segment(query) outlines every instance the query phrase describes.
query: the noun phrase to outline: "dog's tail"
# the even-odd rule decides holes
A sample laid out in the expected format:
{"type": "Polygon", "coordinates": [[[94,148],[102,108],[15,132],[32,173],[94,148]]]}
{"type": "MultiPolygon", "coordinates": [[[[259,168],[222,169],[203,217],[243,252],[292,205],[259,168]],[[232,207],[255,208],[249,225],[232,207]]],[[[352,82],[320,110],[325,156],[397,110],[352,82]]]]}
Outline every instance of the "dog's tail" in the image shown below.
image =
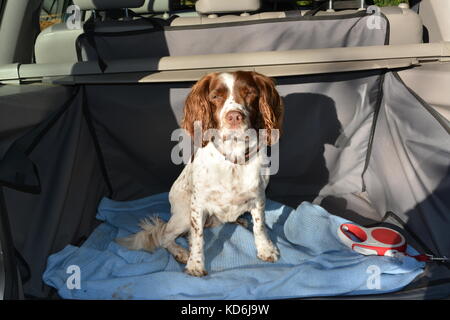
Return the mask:
{"type": "Polygon", "coordinates": [[[142,249],[147,251],[152,252],[157,248],[160,247],[163,239],[164,232],[166,228],[166,223],[158,217],[150,217],[152,218],[142,220],[139,225],[143,229],[137,233],[127,237],[123,238],[116,239],[117,243],[129,249],[134,250],[138,250],[142,249]]]}

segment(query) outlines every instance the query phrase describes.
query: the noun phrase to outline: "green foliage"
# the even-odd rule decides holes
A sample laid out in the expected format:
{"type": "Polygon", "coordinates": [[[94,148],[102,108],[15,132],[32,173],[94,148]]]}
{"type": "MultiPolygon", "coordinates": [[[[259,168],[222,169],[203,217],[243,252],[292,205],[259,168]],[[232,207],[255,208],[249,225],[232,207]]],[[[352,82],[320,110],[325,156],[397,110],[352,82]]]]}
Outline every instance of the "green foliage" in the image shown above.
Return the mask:
{"type": "MultiPolygon", "coordinates": [[[[408,0],[374,0],[374,3],[379,6],[397,6],[401,3],[408,3],[408,0]]],[[[297,0],[297,4],[303,6],[311,5],[312,1],[310,0],[299,0],[298,2],[297,0]]]]}
{"type": "Polygon", "coordinates": [[[374,0],[375,5],[380,6],[397,6],[401,3],[408,3],[408,0],[374,0]]]}
{"type": "MultiPolygon", "coordinates": [[[[374,3],[379,6],[398,6],[398,4],[403,3],[408,3],[408,0],[374,0],[374,3]]],[[[312,4],[313,0],[297,0],[297,5],[303,6],[307,6],[312,4]]],[[[181,0],[181,3],[186,6],[194,6],[195,2],[195,0],[181,0]]]]}
{"type": "Polygon", "coordinates": [[[181,0],[181,4],[185,6],[193,6],[191,7],[195,6],[195,0],[181,0]]]}

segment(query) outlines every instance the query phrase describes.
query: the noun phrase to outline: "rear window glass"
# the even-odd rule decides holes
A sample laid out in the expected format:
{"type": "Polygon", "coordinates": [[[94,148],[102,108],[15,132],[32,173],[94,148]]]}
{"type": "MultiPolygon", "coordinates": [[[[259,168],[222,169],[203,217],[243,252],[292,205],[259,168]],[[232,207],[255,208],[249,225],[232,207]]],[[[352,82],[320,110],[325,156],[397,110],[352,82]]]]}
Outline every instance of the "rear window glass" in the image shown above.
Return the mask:
{"type": "Polygon", "coordinates": [[[174,11],[182,10],[191,9],[195,8],[195,0],[176,0],[171,3],[171,6],[174,11]]]}
{"type": "Polygon", "coordinates": [[[54,24],[63,22],[65,18],[67,7],[72,4],[72,0],[44,0],[42,4],[40,15],[40,29],[43,30],[54,24]]]}

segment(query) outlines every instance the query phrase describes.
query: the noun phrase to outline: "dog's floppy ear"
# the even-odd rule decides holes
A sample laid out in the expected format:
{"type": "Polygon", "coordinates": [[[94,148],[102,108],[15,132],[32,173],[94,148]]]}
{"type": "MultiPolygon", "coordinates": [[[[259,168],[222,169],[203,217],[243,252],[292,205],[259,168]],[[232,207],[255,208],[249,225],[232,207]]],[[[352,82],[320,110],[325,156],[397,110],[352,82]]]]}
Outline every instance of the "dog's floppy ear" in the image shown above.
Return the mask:
{"type": "Polygon", "coordinates": [[[253,72],[253,77],[259,89],[259,111],[262,116],[262,129],[266,129],[267,135],[267,143],[270,145],[275,144],[278,140],[281,132],[284,114],[284,106],[283,101],[275,87],[275,82],[270,78],[259,73],[253,72]],[[278,135],[275,134],[274,139],[270,138],[274,129],[278,129],[278,135]]]}
{"type": "Polygon", "coordinates": [[[196,83],[192,88],[186,100],[184,110],[184,116],[181,127],[185,129],[193,138],[194,136],[194,126],[195,122],[199,121],[201,122],[202,136],[208,129],[216,127],[215,126],[212,109],[208,98],[209,92],[209,86],[212,79],[216,74],[214,73],[205,76],[196,83]]]}

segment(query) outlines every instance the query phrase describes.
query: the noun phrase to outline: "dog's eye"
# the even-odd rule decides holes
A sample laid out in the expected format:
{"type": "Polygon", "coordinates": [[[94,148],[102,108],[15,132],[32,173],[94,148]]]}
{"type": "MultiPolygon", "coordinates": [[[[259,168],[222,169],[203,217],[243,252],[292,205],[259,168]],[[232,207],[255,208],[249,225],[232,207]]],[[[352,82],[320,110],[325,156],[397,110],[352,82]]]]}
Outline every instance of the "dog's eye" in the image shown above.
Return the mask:
{"type": "Polygon", "coordinates": [[[255,92],[251,91],[249,92],[245,95],[245,99],[250,99],[252,100],[257,98],[258,96],[259,95],[255,92]]]}
{"type": "Polygon", "coordinates": [[[257,91],[253,89],[248,89],[244,91],[244,95],[247,99],[247,97],[251,98],[249,97],[253,97],[257,96],[257,91]]]}

